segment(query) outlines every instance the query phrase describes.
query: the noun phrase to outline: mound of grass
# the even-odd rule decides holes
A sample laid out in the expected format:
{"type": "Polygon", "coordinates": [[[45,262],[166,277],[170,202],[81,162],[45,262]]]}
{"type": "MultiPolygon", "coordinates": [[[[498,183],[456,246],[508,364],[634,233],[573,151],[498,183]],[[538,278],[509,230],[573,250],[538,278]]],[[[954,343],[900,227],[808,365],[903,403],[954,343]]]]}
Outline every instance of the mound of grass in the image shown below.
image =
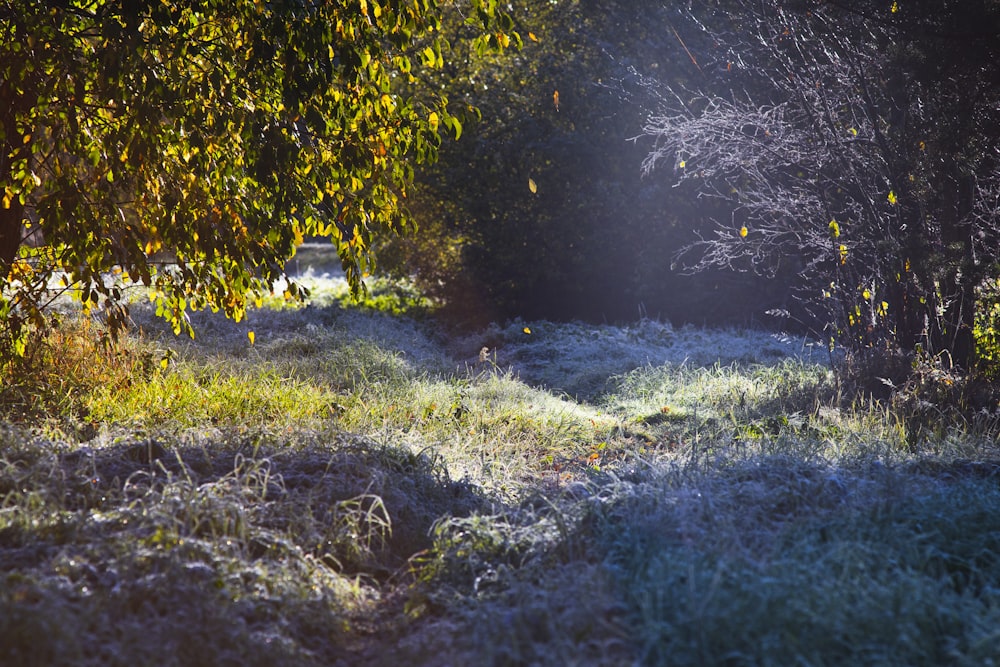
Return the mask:
{"type": "Polygon", "coordinates": [[[349,656],[372,615],[377,613],[378,583],[394,576],[413,555],[431,546],[430,527],[440,515],[463,516],[487,506],[469,485],[451,481],[441,466],[425,456],[342,437],[321,443],[279,446],[270,435],[220,432],[75,449],[58,442],[32,440],[22,431],[7,430],[0,459],[0,560],[3,582],[0,592],[0,663],[13,664],[332,664],[331,656],[349,656]]]}
{"type": "Polygon", "coordinates": [[[485,664],[659,664],[684,665],[779,664],[864,664],[893,665],[990,664],[1000,650],[996,629],[1000,568],[997,515],[1000,492],[994,481],[962,478],[947,482],[901,470],[850,471],[799,464],[786,459],[766,461],[695,480],[674,474],[648,478],[643,483],[606,486],[585,502],[508,515],[457,520],[440,532],[424,597],[459,596],[470,601],[450,626],[434,625],[437,641],[424,634],[405,643],[415,655],[444,654],[455,664],[476,660],[485,664]]]}

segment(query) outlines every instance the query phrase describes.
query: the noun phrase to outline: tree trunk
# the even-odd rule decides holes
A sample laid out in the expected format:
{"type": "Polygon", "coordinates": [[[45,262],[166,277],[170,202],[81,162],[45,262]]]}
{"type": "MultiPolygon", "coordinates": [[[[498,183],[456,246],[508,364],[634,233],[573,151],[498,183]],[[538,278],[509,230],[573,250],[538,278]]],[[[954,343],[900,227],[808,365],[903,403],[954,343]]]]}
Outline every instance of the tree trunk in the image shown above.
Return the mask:
{"type": "Polygon", "coordinates": [[[951,176],[942,184],[941,231],[941,241],[944,248],[945,260],[939,287],[943,304],[943,314],[937,330],[936,350],[948,352],[954,365],[966,370],[971,369],[975,361],[975,345],[974,334],[977,273],[972,236],[973,232],[968,216],[972,209],[975,195],[974,184],[970,176],[962,174],[956,165],[950,165],[951,176]]]}
{"type": "Polygon", "coordinates": [[[0,208],[0,281],[5,280],[21,246],[23,206],[16,200],[11,203],[9,208],[0,208]]]}
{"type": "MultiPolygon", "coordinates": [[[[27,105],[27,94],[16,92],[8,82],[0,82],[0,128],[3,138],[0,142],[0,183],[9,182],[14,163],[30,152],[30,141],[17,141],[21,136],[17,121],[17,113],[27,105]]],[[[15,196],[5,208],[0,201],[0,282],[5,282],[22,242],[22,220],[25,206],[15,196]]]]}

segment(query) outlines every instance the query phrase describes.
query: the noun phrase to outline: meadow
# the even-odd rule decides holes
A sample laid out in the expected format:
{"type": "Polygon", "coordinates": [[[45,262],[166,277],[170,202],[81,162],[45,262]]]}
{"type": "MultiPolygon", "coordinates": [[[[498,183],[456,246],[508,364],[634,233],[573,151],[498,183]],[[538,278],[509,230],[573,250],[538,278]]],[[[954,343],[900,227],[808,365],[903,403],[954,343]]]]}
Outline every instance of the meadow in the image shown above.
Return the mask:
{"type": "Polygon", "coordinates": [[[194,314],[195,340],[176,338],[139,302],[132,336],[103,352],[95,325],[69,315],[31,360],[30,374],[5,379],[0,450],[0,665],[990,665],[1000,661],[1000,496],[995,409],[958,424],[923,419],[919,429],[890,403],[848,393],[825,347],[768,331],[683,328],[645,319],[623,326],[518,321],[473,332],[451,332],[425,313],[419,297],[395,289],[375,290],[367,307],[346,305],[342,284],[306,273],[314,294],[306,306],[271,298],[239,324],[205,312],[194,314]]]}

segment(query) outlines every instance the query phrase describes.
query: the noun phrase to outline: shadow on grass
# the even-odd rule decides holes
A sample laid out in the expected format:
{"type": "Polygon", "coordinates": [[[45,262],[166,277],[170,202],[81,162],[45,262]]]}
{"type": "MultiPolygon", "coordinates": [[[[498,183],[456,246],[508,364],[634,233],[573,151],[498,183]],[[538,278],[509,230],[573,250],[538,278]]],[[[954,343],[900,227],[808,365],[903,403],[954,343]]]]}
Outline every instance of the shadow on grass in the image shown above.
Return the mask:
{"type": "Polygon", "coordinates": [[[391,614],[391,593],[407,584],[410,558],[431,546],[431,527],[438,517],[490,512],[492,505],[469,485],[449,479],[443,467],[427,456],[344,436],[291,446],[234,433],[172,439],[149,439],[75,449],[8,430],[0,458],[0,664],[92,664],[357,664],[355,652],[379,614],[391,614]]]}

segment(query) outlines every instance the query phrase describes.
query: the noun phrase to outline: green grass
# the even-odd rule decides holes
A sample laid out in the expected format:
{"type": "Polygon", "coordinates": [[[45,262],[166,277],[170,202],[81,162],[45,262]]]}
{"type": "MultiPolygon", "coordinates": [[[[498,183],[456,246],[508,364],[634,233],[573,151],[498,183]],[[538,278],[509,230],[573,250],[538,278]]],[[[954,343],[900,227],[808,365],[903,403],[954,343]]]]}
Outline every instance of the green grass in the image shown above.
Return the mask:
{"type": "Polygon", "coordinates": [[[987,665],[1000,659],[1000,471],[993,414],[915,441],[893,408],[842,397],[828,368],[748,332],[677,331],[648,323],[628,329],[523,322],[450,339],[421,321],[317,301],[307,308],[263,309],[236,325],[199,313],[196,341],[175,340],[140,310],[135,317],[145,333],[103,357],[91,328],[69,322],[28,366],[5,380],[0,448],[0,664],[578,665],[987,665]],[[713,351],[715,361],[694,358],[691,345],[713,351]],[[732,341],[757,341],[753,354],[733,347],[732,341]],[[484,345],[494,351],[485,363],[474,355],[484,345]]]}

